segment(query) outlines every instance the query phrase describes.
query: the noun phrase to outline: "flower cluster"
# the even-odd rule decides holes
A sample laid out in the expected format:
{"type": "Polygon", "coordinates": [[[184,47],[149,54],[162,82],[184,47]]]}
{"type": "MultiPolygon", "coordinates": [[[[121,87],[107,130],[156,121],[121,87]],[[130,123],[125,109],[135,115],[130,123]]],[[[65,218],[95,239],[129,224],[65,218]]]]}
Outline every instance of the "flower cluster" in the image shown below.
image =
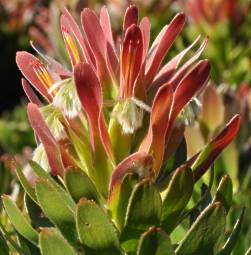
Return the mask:
{"type": "MultiPolygon", "coordinates": [[[[207,38],[203,41],[194,54],[185,62],[181,64],[187,53],[200,42],[199,36],[192,44],[166,63],[163,63],[168,51],[183,28],[186,20],[184,13],[177,14],[170,23],[163,28],[150,47],[150,20],[146,17],[138,21],[138,9],[133,4],[127,8],[124,18],[122,33],[118,40],[114,40],[109,17],[106,7],[102,8],[98,17],[91,9],[85,8],[81,13],[81,29],[65,7],[63,8],[60,21],[63,39],[71,62],[71,69],[69,70],[39,49],[37,45],[32,43],[33,47],[40,56],[41,60],[26,52],[18,52],[16,58],[17,64],[26,79],[21,80],[25,92],[30,101],[28,105],[28,116],[36,137],[38,145],[34,158],[54,175],[63,176],[68,167],[77,167],[82,169],[90,176],[103,196],[111,198],[114,188],[125,174],[133,171],[141,177],[151,176],[154,180],[159,180],[167,160],[176,151],[184,136],[185,124],[191,123],[198,111],[199,104],[195,98],[205,87],[209,79],[210,73],[210,65],[207,59],[198,61],[207,43],[207,38]],[[33,88],[41,94],[42,100],[38,97],[33,88]]],[[[237,133],[239,126],[239,116],[235,116],[220,134],[208,144],[206,148],[187,161],[187,165],[193,168],[195,181],[201,177],[221,151],[230,143],[237,133]]]]}
{"type": "Polygon", "coordinates": [[[221,21],[228,20],[234,23],[238,24],[244,17],[249,7],[249,4],[242,5],[239,0],[190,0],[188,1],[184,1],[185,8],[193,20],[194,22],[198,23],[205,22],[213,25],[221,21]]]}

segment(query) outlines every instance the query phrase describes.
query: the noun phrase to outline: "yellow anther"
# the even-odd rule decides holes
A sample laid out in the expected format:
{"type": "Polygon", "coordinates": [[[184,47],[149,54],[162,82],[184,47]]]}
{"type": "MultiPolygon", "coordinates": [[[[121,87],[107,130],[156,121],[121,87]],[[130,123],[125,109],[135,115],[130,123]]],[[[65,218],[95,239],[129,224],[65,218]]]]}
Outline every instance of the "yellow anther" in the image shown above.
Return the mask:
{"type": "Polygon", "coordinates": [[[53,83],[53,81],[49,73],[45,67],[41,62],[37,61],[36,60],[33,64],[33,69],[39,80],[44,86],[44,87],[49,88],[50,88],[53,83]]]}
{"type": "Polygon", "coordinates": [[[74,60],[74,64],[79,63],[80,61],[79,51],[78,50],[77,45],[76,45],[74,40],[65,27],[62,27],[63,36],[67,45],[68,49],[74,60]]]}

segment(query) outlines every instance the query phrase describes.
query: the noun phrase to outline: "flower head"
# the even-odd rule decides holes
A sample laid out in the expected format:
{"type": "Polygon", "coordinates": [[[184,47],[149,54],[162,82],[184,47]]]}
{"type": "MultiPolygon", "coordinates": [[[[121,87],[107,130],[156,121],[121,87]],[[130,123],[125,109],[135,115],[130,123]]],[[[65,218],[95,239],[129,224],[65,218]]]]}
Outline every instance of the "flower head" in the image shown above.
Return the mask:
{"type": "MultiPolygon", "coordinates": [[[[110,178],[112,174],[110,185],[110,196],[114,187],[121,179],[126,172],[134,172],[142,178],[147,176],[154,179],[159,176],[163,164],[174,151],[170,150],[176,141],[181,141],[184,133],[184,127],[174,137],[173,133],[177,126],[177,122],[184,118],[183,124],[192,121],[198,112],[199,106],[195,98],[206,86],[210,73],[210,65],[208,60],[198,60],[207,43],[206,38],[198,49],[184,64],[180,65],[187,52],[198,44],[199,37],[188,47],[168,62],[163,64],[166,55],[185,24],[185,15],[181,13],[177,14],[170,23],[163,28],[150,48],[150,21],[146,16],[139,22],[137,6],[131,5],[126,11],[123,24],[123,30],[120,41],[116,44],[113,35],[108,12],[105,6],[101,9],[99,17],[91,9],[85,8],[81,14],[82,31],[66,8],[62,9],[61,24],[62,34],[71,64],[71,71],[35,48],[45,61],[43,62],[27,52],[17,52],[17,63],[22,73],[29,82],[24,81],[23,86],[28,97],[31,102],[28,107],[28,113],[30,121],[40,144],[38,152],[43,148],[47,156],[49,165],[53,173],[62,176],[66,167],[75,166],[82,168],[93,180],[103,195],[107,197],[110,178]],[[43,103],[38,99],[30,84],[43,96],[43,103]]],[[[217,138],[221,144],[211,151],[213,158],[232,140],[234,136],[229,136],[229,129],[235,134],[238,129],[238,116],[228,126],[228,130],[217,138]]],[[[200,165],[196,170],[196,176],[200,176],[200,165]]],[[[196,162],[197,155],[193,160],[187,163],[191,164],[196,162]]],[[[207,167],[212,162],[206,161],[207,167]]]]}

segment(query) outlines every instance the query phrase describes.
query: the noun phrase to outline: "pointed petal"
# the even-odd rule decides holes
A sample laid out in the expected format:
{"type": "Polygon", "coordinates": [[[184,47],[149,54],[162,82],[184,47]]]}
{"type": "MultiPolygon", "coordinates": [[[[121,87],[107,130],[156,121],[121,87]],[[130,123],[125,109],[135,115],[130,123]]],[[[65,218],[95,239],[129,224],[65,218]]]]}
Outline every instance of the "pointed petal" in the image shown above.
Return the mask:
{"type": "Polygon", "coordinates": [[[53,174],[63,176],[64,172],[64,168],[61,157],[60,148],[56,141],[52,135],[42,115],[39,110],[38,106],[32,103],[29,103],[27,109],[28,117],[32,127],[35,133],[36,134],[43,145],[48,159],[49,164],[51,168],[51,171],[53,174]]]}
{"type": "Polygon", "coordinates": [[[106,58],[106,39],[103,31],[98,18],[94,12],[90,9],[89,8],[85,8],[81,13],[81,19],[82,25],[87,37],[90,47],[91,47],[96,59],[96,61],[104,61],[106,58]]]}
{"type": "Polygon", "coordinates": [[[92,65],[95,66],[95,60],[90,48],[82,34],[82,33],[79,27],[74,19],[66,7],[63,7],[63,14],[68,25],[68,27],[72,32],[77,40],[83,52],[86,62],[87,62],[92,65]]]}
{"type": "MultiPolygon", "coordinates": [[[[198,63],[191,71],[179,84],[176,89],[174,95],[174,103],[171,116],[171,121],[174,121],[180,112],[189,101],[205,86],[209,79],[210,73],[210,64],[208,60],[203,60],[198,63]]],[[[171,85],[173,86],[172,82],[171,85]]]]}
{"type": "Polygon", "coordinates": [[[79,63],[75,66],[74,71],[74,75],[75,83],[79,98],[83,107],[83,108],[87,115],[89,124],[90,132],[90,137],[92,148],[95,151],[94,137],[98,131],[98,121],[101,104],[102,106],[101,90],[99,82],[92,70],[88,64],[79,63]]]}
{"type": "Polygon", "coordinates": [[[192,162],[192,169],[194,173],[194,179],[195,181],[199,180],[202,175],[206,172],[208,168],[212,165],[214,161],[225,147],[232,142],[235,137],[237,134],[240,127],[240,117],[239,115],[235,115],[217,137],[212,140],[201,153],[197,156],[196,160],[190,161],[189,164],[191,165],[192,162]]]}
{"type": "Polygon", "coordinates": [[[130,5],[127,9],[125,13],[123,24],[123,31],[126,32],[126,31],[130,26],[134,24],[135,25],[137,25],[138,21],[138,8],[134,5],[130,5]]]}
{"type": "Polygon", "coordinates": [[[181,66],[177,72],[172,78],[169,82],[171,83],[176,87],[185,75],[190,68],[198,59],[201,55],[205,48],[208,42],[208,38],[206,38],[203,42],[199,48],[191,58],[182,66],[181,66]]]}
{"type": "Polygon", "coordinates": [[[164,65],[156,76],[151,86],[154,87],[158,87],[163,84],[167,82],[171,77],[175,71],[178,67],[181,61],[188,52],[196,45],[200,38],[200,36],[199,35],[191,45],[190,45],[176,56],[169,61],[166,65],[164,65]]]}
{"type": "Polygon", "coordinates": [[[44,66],[36,57],[29,53],[24,51],[20,52],[17,52],[16,57],[16,62],[20,70],[25,77],[40,94],[45,97],[48,101],[52,101],[52,96],[48,93],[48,89],[41,81],[38,77],[38,76],[35,72],[35,67],[38,65],[44,66]]]}
{"type": "Polygon", "coordinates": [[[69,71],[65,68],[57,61],[46,54],[46,52],[35,43],[34,42],[30,42],[30,43],[32,47],[41,57],[42,58],[46,61],[48,65],[48,69],[53,71],[57,74],[63,79],[67,78],[71,76],[71,72],[69,71]]]}
{"type": "Polygon", "coordinates": [[[112,72],[115,74],[118,70],[118,63],[119,65],[118,57],[116,53],[116,51],[114,41],[111,27],[110,18],[106,7],[104,5],[101,9],[100,14],[100,23],[105,36],[107,41],[107,56],[108,64],[112,65],[111,66],[112,72]]]}
{"type": "MultiPolygon", "coordinates": [[[[98,76],[100,81],[107,81],[107,79],[115,80],[114,70],[112,65],[114,59],[110,59],[111,55],[111,49],[107,50],[107,41],[97,16],[91,9],[85,8],[81,13],[81,20],[84,31],[86,33],[86,37],[90,46],[95,57],[97,69],[98,76]]],[[[112,89],[114,84],[109,83],[105,82],[110,88],[110,92],[112,89]]],[[[107,90],[104,90],[105,95],[106,94],[107,90]]]]}
{"type": "Polygon", "coordinates": [[[30,102],[35,104],[39,106],[40,108],[43,104],[42,103],[31,87],[29,83],[23,78],[22,77],[21,81],[23,89],[30,102]]]}
{"type": "Polygon", "coordinates": [[[79,98],[85,112],[86,112],[88,120],[90,131],[90,137],[91,145],[94,152],[95,150],[95,140],[100,138],[102,143],[109,157],[112,158],[112,153],[111,146],[109,138],[105,125],[104,117],[102,112],[103,102],[101,86],[97,77],[90,65],[86,63],[80,63],[75,66],[74,71],[74,75],[75,83],[79,98]]]}
{"type": "Polygon", "coordinates": [[[161,63],[167,52],[181,31],[185,23],[185,15],[182,13],[178,13],[170,23],[168,26],[164,27],[165,28],[161,31],[161,35],[157,37],[150,50],[150,54],[148,60],[147,59],[146,72],[146,84],[149,86],[154,78],[161,64],[161,63]]]}
{"type": "Polygon", "coordinates": [[[110,182],[109,187],[109,196],[108,201],[112,196],[112,194],[115,186],[119,184],[122,180],[125,175],[129,173],[134,173],[138,174],[140,178],[146,177],[153,174],[151,172],[153,164],[153,160],[152,156],[144,152],[137,152],[125,158],[122,162],[119,163],[119,164],[113,171],[110,182]]]}
{"type": "MultiPolygon", "coordinates": [[[[203,87],[207,82],[209,78],[210,72],[210,66],[209,61],[205,60],[198,63],[198,64],[180,83],[174,93],[173,98],[173,102],[171,112],[168,121],[168,125],[166,125],[165,130],[165,136],[162,135],[162,137],[165,137],[165,142],[163,141],[161,142],[168,145],[171,135],[173,128],[173,126],[178,115],[185,106],[203,87]]],[[[163,86],[167,86],[165,85],[164,85],[160,87],[160,90],[163,86]]],[[[170,87],[172,87],[172,84],[169,84],[170,87]]],[[[161,135],[159,139],[160,141],[161,139],[161,135]]],[[[160,158],[158,162],[161,162],[160,158]]],[[[161,132],[160,130],[158,133],[161,132]]],[[[159,164],[158,167],[160,167],[159,164]]]]}
{"type": "Polygon", "coordinates": [[[164,153],[165,149],[165,142],[166,132],[169,126],[169,120],[172,108],[173,102],[173,92],[172,87],[168,84],[161,86],[156,95],[153,103],[152,110],[150,118],[150,126],[147,134],[139,148],[139,151],[144,151],[153,155],[154,161],[154,168],[153,168],[157,175],[162,163],[164,153]]]}
{"type": "Polygon", "coordinates": [[[150,30],[151,26],[150,21],[148,17],[144,17],[141,21],[139,26],[142,33],[143,39],[143,60],[145,60],[145,58],[146,58],[149,47],[150,37],[150,30]]]}
{"type": "Polygon", "coordinates": [[[122,74],[122,84],[120,93],[121,97],[128,97],[132,96],[133,92],[134,85],[137,77],[140,71],[141,66],[142,62],[143,48],[143,40],[141,31],[139,27],[135,25],[132,25],[131,27],[127,29],[125,36],[124,42],[123,43],[121,56],[122,74]]]}
{"type": "Polygon", "coordinates": [[[114,50],[115,48],[115,46],[112,31],[110,19],[108,11],[105,5],[101,8],[100,15],[100,23],[105,36],[107,40],[113,48],[114,50]]]}

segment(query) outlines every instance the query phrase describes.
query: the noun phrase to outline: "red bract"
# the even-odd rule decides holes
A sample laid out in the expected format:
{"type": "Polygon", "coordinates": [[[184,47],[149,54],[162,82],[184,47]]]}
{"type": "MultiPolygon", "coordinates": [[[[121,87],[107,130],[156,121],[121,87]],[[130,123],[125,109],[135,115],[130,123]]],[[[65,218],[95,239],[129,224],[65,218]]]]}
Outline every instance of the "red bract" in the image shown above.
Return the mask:
{"type": "Polygon", "coordinates": [[[103,106],[101,86],[98,79],[95,74],[92,68],[86,63],[79,63],[74,70],[74,77],[77,90],[79,98],[82,104],[84,110],[87,115],[88,120],[90,127],[90,139],[92,148],[94,153],[99,140],[101,139],[108,156],[112,159],[113,158],[112,153],[111,147],[108,134],[105,126],[104,117],[102,110],[103,106]]]}
{"type": "Polygon", "coordinates": [[[28,103],[27,111],[28,115],[31,125],[39,139],[43,145],[53,174],[63,176],[64,172],[64,167],[62,161],[60,149],[59,145],[52,135],[40,112],[38,107],[34,104],[30,103],[29,105],[28,103]]]}
{"type": "Polygon", "coordinates": [[[53,84],[54,81],[52,79],[50,74],[47,69],[42,62],[35,57],[31,54],[26,52],[18,52],[16,56],[16,62],[22,73],[26,78],[33,86],[36,90],[50,102],[52,99],[52,97],[48,92],[49,87],[53,84]]]}
{"type": "Polygon", "coordinates": [[[223,130],[211,141],[199,155],[197,155],[191,159],[188,163],[192,168],[194,172],[194,181],[198,181],[198,180],[207,170],[212,164],[219,155],[224,148],[232,142],[239,130],[240,124],[240,119],[239,115],[235,115],[229,122],[223,130]]]}
{"type": "Polygon", "coordinates": [[[125,174],[132,173],[139,175],[142,178],[150,176],[154,174],[151,172],[153,165],[153,159],[149,154],[142,152],[136,152],[128,157],[119,164],[114,170],[110,181],[109,188],[109,199],[112,199],[113,191],[116,186],[116,185],[120,185],[122,180],[125,175],[125,174]]]}

